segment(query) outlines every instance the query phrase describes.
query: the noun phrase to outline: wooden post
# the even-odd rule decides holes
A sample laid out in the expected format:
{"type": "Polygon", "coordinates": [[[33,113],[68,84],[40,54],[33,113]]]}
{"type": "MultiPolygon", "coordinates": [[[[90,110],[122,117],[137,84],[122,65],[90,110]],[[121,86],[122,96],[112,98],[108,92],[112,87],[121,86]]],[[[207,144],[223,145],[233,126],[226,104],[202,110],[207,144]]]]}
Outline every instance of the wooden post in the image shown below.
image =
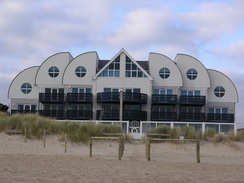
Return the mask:
{"type": "Polygon", "coordinates": [[[46,139],[46,130],[44,128],[44,138],[43,136],[44,147],[45,149],[46,139]]]}
{"type": "Polygon", "coordinates": [[[25,138],[24,142],[26,143],[27,135],[27,128],[25,126],[24,135],[25,133],[25,138]]]}
{"type": "Polygon", "coordinates": [[[197,140],[196,143],[196,163],[200,163],[200,140],[197,140]]]}
{"type": "Polygon", "coordinates": [[[89,151],[90,157],[92,157],[92,138],[90,136],[89,144],[89,148],[90,146],[89,151]]]}
{"type": "Polygon", "coordinates": [[[119,136],[119,140],[118,151],[118,159],[121,160],[122,152],[122,140],[121,136],[119,136]]]}
{"type": "Polygon", "coordinates": [[[123,119],[123,90],[121,87],[120,92],[120,109],[119,118],[121,122],[123,119]]]}
{"type": "Polygon", "coordinates": [[[65,154],[67,151],[67,134],[65,132],[65,154]]]}
{"type": "Polygon", "coordinates": [[[147,160],[150,161],[150,137],[146,137],[146,152],[147,160]]]}

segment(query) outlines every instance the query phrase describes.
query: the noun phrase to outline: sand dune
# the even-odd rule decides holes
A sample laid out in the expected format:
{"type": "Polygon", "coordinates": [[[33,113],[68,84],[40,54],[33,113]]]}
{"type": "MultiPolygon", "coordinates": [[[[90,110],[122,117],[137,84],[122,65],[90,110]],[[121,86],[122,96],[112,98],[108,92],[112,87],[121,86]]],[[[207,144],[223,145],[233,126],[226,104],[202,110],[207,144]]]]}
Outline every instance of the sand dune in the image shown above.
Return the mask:
{"type": "Polygon", "coordinates": [[[200,147],[201,163],[197,165],[196,160],[195,143],[183,143],[179,144],[163,143],[153,143],[151,147],[151,161],[147,162],[145,154],[145,145],[138,141],[131,143],[126,143],[124,154],[121,161],[118,160],[118,143],[114,141],[95,140],[93,143],[93,157],[89,157],[89,145],[80,143],[72,143],[68,142],[67,153],[64,153],[64,142],[59,141],[59,136],[47,136],[45,149],[43,146],[43,141],[35,139],[29,140],[24,144],[24,137],[20,135],[7,135],[4,133],[0,133],[0,182],[6,183],[15,182],[32,182],[36,183],[51,182],[90,182],[88,183],[101,182],[111,183],[118,182],[183,182],[244,182],[244,142],[221,143],[217,144],[202,142],[200,147]]]}

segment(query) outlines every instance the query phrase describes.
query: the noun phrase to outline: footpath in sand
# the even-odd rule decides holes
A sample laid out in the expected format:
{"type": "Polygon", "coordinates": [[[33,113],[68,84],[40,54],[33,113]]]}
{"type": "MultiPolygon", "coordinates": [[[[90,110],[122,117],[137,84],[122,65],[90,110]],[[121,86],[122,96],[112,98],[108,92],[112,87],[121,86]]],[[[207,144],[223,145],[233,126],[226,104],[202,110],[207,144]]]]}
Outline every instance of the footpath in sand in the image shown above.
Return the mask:
{"type": "Polygon", "coordinates": [[[87,183],[102,182],[110,183],[119,182],[176,182],[225,182],[244,182],[244,142],[235,142],[217,143],[201,142],[200,149],[201,164],[196,163],[196,148],[195,143],[183,143],[177,144],[164,142],[151,144],[151,160],[149,163],[146,159],[145,145],[138,141],[125,144],[125,150],[121,161],[118,160],[118,145],[117,141],[93,140],[93,157],[89,157],[89,145],[80,143],[72,143],[68,142],[67,153],[64,153],[64,142],[59,141],[59,136],[47,136],[46,145],[44,149],[42,140],[32,139],[24,143],[24,137],[20,135],[7,135],[4,133],[0,133],[0,182],[6,183],[15,182],[29,182],[33,183],[54,182],[83,182],[87,183]]]}

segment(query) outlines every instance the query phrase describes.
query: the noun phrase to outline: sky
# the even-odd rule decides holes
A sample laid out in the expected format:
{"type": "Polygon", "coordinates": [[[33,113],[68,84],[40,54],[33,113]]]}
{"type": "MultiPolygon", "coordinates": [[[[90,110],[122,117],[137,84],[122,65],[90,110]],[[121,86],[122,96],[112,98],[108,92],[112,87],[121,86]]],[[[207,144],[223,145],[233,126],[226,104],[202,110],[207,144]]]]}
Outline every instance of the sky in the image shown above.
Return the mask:
{"type": "Polygon", "coordinates": [[[0,0],[0,103],[7,105],[11,103],[7,97],[8,89],[11,82],[16,75],[23,70],[29,67],[41,65],[45,59],[56,53],[63,52],[70,52],[73,57],[88,51],[96,51],[101,59],[105,59],[109,60],[123,48],[136,60],[147,60],[150,52],[156,52],[167,56],[173,60],[178,53],[188,54],[200,60],[207,69],[214,69],[222,72],[232,80],[238,91],[239,97],[239,101],[236,105],[236,120],[239,128],[244,126],[244,82],[241,80],[244,79],[244,0],[238,0],[130,0],[44,0],[40,1],[26,0],[0,0]]]}

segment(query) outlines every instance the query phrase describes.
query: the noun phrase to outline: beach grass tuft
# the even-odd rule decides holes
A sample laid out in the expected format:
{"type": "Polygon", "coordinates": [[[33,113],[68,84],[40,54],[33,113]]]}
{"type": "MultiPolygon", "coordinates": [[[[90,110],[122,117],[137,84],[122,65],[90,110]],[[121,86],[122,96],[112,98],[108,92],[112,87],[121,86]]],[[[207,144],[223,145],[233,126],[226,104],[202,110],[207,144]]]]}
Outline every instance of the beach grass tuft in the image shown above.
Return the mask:
{"type": "Polygon", "coordinates": [[[63,122],[56,121],[48,118],[42,117],[36,114],[15,114],[10,116],[6,114],[0,113],[0,132],[4,131],[13,130],[20,130],[24,135],[24,129],[27,128],[27,138],[41,138],[45,129],[46,135],[53,134],[63,135],[66,133],[70,141],[74,142],[78,142],[82,141],[87,142],[91,136],[101,136],[105,133],[122,133],[122,128],[118,125],[114,125],[110,124],[108,125],[92,123],[93,122],[81,123],[73,122],[69,121],[63,122]]]}

